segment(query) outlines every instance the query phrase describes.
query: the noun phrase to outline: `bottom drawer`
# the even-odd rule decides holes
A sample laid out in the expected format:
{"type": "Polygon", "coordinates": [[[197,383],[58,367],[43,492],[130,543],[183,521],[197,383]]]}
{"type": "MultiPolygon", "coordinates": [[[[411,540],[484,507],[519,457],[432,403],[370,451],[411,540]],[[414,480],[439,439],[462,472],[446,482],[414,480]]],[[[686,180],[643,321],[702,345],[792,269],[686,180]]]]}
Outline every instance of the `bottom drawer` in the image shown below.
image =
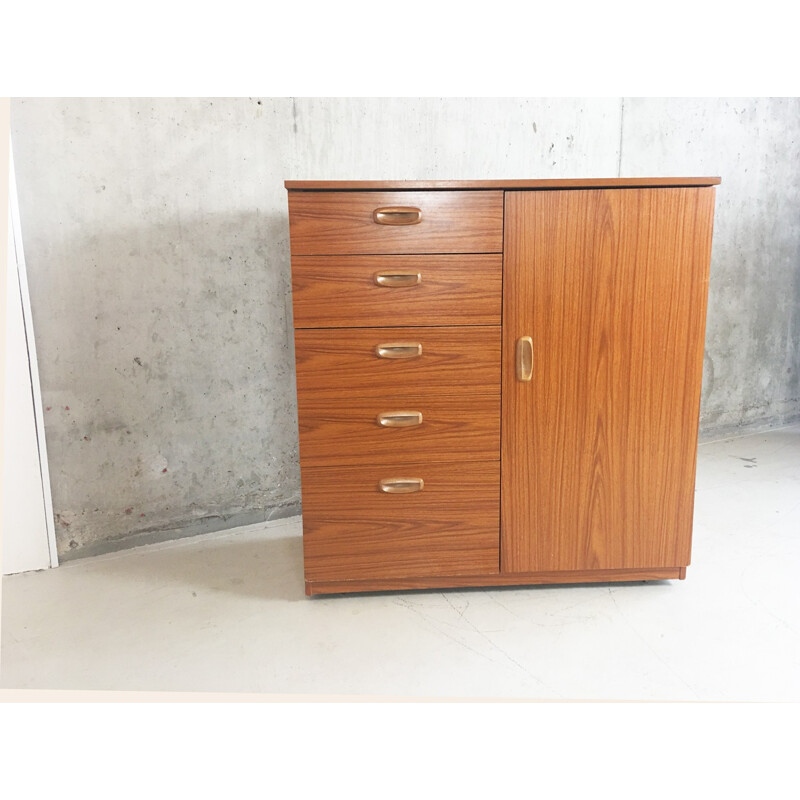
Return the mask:
{"type": "Polygon", "coordinates": [[[470,574],[496,574],[499,570],[499,513],[500,461],[463,463],[418,463],[399,466],[335,467],[307,467],[302,470],[303,536],[305,578],[310,581],[470,574]],[[383,491],[380,483],[399,479],[409,482],[387,487],[397,489],[416,489],[422,479],[422,490],[396,493],[383,491]]]}

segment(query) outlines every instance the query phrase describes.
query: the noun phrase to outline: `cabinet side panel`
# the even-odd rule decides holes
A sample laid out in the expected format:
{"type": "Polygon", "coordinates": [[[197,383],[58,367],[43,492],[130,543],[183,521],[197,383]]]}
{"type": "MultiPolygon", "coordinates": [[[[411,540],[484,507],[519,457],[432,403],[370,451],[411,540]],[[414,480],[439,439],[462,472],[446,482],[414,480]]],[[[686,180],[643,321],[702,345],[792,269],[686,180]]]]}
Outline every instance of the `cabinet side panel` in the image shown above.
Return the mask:
{"type": "Polygon", "coordinates": [[[689,564],[705,318],[714,198],[714,188],[670,188],[536,192],[509,192],[506,196],[505,251],[504,267],[502,569],[506,572],[641,568],[689,564]],[[533,339],[533,374],[530,382],[517,381],[514,364],[516,340],[525,335],[533,339]]]}

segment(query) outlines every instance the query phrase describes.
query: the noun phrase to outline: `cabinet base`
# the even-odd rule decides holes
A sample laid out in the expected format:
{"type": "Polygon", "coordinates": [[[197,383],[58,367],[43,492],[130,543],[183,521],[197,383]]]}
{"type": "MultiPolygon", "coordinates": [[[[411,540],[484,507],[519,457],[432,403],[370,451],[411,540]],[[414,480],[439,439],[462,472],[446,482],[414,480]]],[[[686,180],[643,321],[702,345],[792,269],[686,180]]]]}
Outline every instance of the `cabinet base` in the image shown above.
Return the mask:
{"type": "Polygon", "coordinates": [[[374,580],[306,581],[305,588],[307,595],[423,589],[534,585],[539,584],[563,584],[652,580],[685,579],[686,566],[676,567],[641,569],[617,569],[506,574],[498,573],[486,575],[460,576],[436,576],[420,578],[403,578],[374,580]]]}

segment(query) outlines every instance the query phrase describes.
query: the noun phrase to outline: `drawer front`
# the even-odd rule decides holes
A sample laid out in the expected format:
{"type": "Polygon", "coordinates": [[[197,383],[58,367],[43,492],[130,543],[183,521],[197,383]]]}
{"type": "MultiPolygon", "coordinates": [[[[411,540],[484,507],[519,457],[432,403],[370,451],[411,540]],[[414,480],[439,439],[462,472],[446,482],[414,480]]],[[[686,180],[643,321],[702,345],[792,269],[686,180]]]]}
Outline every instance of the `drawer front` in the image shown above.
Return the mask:
{"type": "Polygon", "coordinates": [[[296,328],[451,325],[499,325],[501,321],[502,285],[502,254],[465,254],[461,255],[363,256],[300,256],[292,258],[294,324],[296,328]]]}
{"type": "Polygon", "coordinates": [[[303,540],[306,581],[439,575],[496,574],[499,570],[499,461],[450,464],[421,463],[363,467],[307,467],[302,470],[303,540]],[[386,493],[379,488],[381,482],[394,479],[423,480],[422,490],[410,493],[386,493]]]}
{"type": "Polygon", "coordinates": [[[324,466],[393,463],[462,461],[467,460],[500,460],[500,396],[472,396],[466,401],[459,396],[428,395],[421,391],[417,396],[393,395],[380,399],[365,399],[358,397],[335,399],[310,399],[301,395],[299,399],[300,460],[303,466],[324,466]]]}
{"type": "Polygon", "coordinates": [[[356,398],[376,398],[383,401],[399,394],[410,396],[423,392],[428,396],[460,394],[479,394],[500,395],[501,328],[476,326],[443,328],[375,328],[295,331],[297,392],[300,399],[336,398],[347,401],[356,398]],[[379,357],[376,352],[378,347],[386,354],[414,356],[398,358],[379,357]]]}
{"type": "Polygon", "coordinates": [[[437,253],[501,253],[503,245],[503,191],[402,191],[398,192],[289,192],[289,217],[292,256],[303,255],[437,253]],[[419,212],[419,222],[414,212],[400,209],[413,209],[419,212]],[[410,222],[414,224],[393,224],[410,222]]]}

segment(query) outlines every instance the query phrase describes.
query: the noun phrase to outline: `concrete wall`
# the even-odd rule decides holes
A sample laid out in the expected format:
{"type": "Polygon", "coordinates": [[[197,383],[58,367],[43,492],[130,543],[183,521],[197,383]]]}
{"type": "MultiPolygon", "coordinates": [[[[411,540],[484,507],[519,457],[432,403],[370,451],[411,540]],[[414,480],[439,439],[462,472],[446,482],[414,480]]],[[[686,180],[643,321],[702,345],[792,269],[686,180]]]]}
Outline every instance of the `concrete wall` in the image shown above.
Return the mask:
{"type": "Polygon", "coordinates": [[[298,512],[299,480],[291,324],[289,254],[284,179],[578,177],[721,174],[715,232],[701,432],[706,438],[748,426],[775,425],[800,417],[800,100],[483,99],[345,100],[283,98],[204,100],[13,100],[12,129],[41,374],[59,547],[62,557],[87,554],[164,535],[181,535],[298,512]]]}

